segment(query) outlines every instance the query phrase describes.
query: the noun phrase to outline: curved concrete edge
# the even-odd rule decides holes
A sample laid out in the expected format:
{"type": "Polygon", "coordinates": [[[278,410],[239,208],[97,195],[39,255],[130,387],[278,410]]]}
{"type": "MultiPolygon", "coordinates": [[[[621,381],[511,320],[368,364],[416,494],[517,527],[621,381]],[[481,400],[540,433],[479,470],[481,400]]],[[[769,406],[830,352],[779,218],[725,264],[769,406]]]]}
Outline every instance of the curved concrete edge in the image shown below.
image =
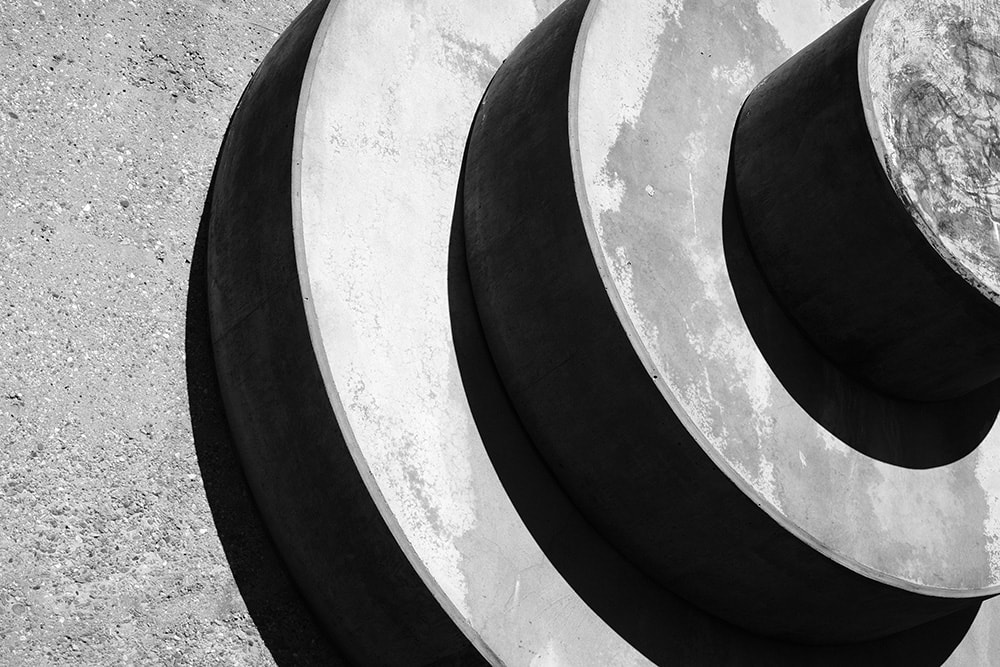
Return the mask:
{"type": "Polygon", "coordinates": [[[394,514],[373,474],[351,427],[332,373],[312,292],[305,240],[302,191],[304,155],[303,146],[306,139],[306,118],[312,97],[314,79],[321,74],[316,71],[325,39],[340,0],[331,0],[331,6],[325,14],[318,31],[319,38],[314,40],[303,77],[297,110],[292,152],[292,223],[296,266],[310,342],[326,391],[326,395],[338,425],[341,436],[368,493],[367,499],[375,505],[400,549],[428,591],[450,618],[482,656],[488,656],[489,662],[499,665],[500,661],[467,618],[443,590],[419,555],[394,514]]]}
{"type": "Polygon", "coordinates": [[[521,47],[506,60],[480,110],[470,143],[465,192],[466,243],[473,290],[491,353],[516,410],[546,462],[582,512],[613,545],[666,588],[728,620],[759,633],[805,642],[850,642],[885,636],[977,604],[976,600],[934,597],[896,588],[836,563],[775,521],[737,487],[704,452],[665,402],[641,363],[610,302],[581,221],[572,170],[567,126],[571,55],[576,42],[547,35],[536,39],[531,50],[521,47]]]}
{"type": "MultiPolygon", "coordinates": [[[[625,114],[603,129],[593,126],[571,138],[587,159],[575,164],[586,229],[608,294],[638,355],[666,401],[723,471],[770,515],[817,549],[827,549],[833,559],[874,579],[928,596],[977,597],[998,591],[996,516],[1000,502],[988,472],[996,468],[999,427],[995,423],[974,452],[950,465],[931,470],[917,470],[889,464],[854,450],[810,416],[772,371],[742,317],[725,261],[722,228],[725,174],[731,151],[731,129],[753,81],[781,65],[781,59],[752,51],[750,79],[715,78],[715,67],[743,67],[730,47],[741,50],[739,10],[754,14],[754,8],[719,7],[688,4],[661,35],[656,58],[671,64],[692,48],[717,56],[710,70],[696,57],[690,70],[665,68],[650,86],[640,80],[620,97],[635,111],[635,95],[651,104],[675,108],[665,133],[639,141],[636,124],[655,133],[658,123],[625,114]],[[635,166],[659,164],[663,157],[680,161],[681,168],[649,172],[656,191],[641,187],[647,176],[635,166]],[[715,397],[732,395],[736,409],[720,411],[715,397]],[[705,139],[707,152],[696,157],[686,151],[705,139]],[[625,194],[608,191],[608,182],[625,183],[625,194]],[[629,235],[642,227],[648,232],[639,243],[629,235]],[[929,481],[938,492],[923,494],[918,488],[929,481]],[[738,29],[731,40],[723,28],[738,29]],[[949,567],[939,567],[942,552],[949,567]],[[683,21],[685,32],[672,32],[683,21]],[[702,325],[689,328],[690,317],[702,325]]],[[[593,122],[615,111],[616,95],[599,104],[608,65],[624,57],[634,63],[650,56],[643,40],[632,40],[614,57],[599,56],[589,44],[612,44],[616,24],[647,21],[666,1],[638,10],[633,5],[602,3],[578,55],[587,54],[572,94],[590,101],[579,113],[593,122]]],[[[785,14],[786,23],[761,13],[757,28],[776,29],[784,41],[803,45],[834,24],[816,16],[794,27],[801,14],[785,14]]],[[[861,2],[844,0],[839,7],[857,7],[861,2]]]]}
{"type": "Polygon", "coordinates": [[[463,167],[449,250],[449,298],[454,342],[465,389],[487,453],[516,509],[547,557],[581,598],[616,632],[655,664],[768,665],[840,666],[849,663],[938,667],[962,640],[977,615],[979,605],[916,628],[875,641],[833,646],[812,646],[783,642],[756,635],[710,615],[658,585],[613,547],[578,510],[538,452],[515,411],[492,358],[475,303],[466,255],[463,191],[465,171],[463,167]]]}
{"type": "Polygon", "coordinates": [[[875,149],[858,69],[865,56],[859,45],[871,26],[868,2],[777,69],[752,91],[740,114],[733,144],[736,180],[748,239],[771,289],[782,305],[815,344],[844,371],[890,395],[913,401],[941,401],[957,398],[995,381],[1000,373],[1000,309],[953,269],[947,258],[930,244],[916,208],[901,199],[875,149]]]}
{"type": "MultiPolygon", "coordinates": [[[[902,399],[875,389],[823,354],[799,321],[789,327],[774,322],[796,314],[773,296],[786,293],[772,281],[751,296],[746,283],[773,276],[786,283],[819,282],[832,316],[820,327],[842,341],[855,333],[843,331],[852,325],[877,330],[884,345],[893,337],[905,339],[913,352],[927,346],[933,353],[912,358],[895,374],[924,375],[925,382],[942,368],[932,369],[928,357],[957,359],[968,364],[961,318],[950,318],[949,353],[931,339],[935,335],[899,316],[887,324],[878,320],[893,309],[925,313],[934,310],[932,290],[914,288],[928,279],[923,264],[949,271],[930,251],[922,263],[909,244],[924,245],[871,151],[860,111],[866,94],[852,96],[859,33],[872,15],[866,4],[773,73],[752,92],[737,120],[730,161],[735,163],[736,190],[750,202],[736,208],[751,214],[749,230],[739,238],[755,237],[763,247],[763,258],[745,271],[735,271],[726,252],[731,284],[749,330],[775,376],[810,416],[852,449],[883,462],[911,469],[930,469],[955,463],[977,448],[997,420],[1000,385],[995,383],[950,400],[925,402],[902,399]],[[818,237],[832,229],[849,238],[839,253],[804,230],[816,226],[818,237]],[[892,262],[859,261],[847,252],[856,242],[867,252],[892,256],[892,262]],[[789,201],[814,208],[816,215],[789,215],[789,201]],[[811,183],[806,199],[797,191],[799,182],[811,183]],[[800,253],[813,253],[812,261],[794,263],[800,253]],[[893,283],[881,276],[891,263],[893,283]],[[788,259],[791,266],[775,267],[778,257],[788,259]],[[855,282],[872,285],[862,294],[855,282]],[[778,309],[763,306],[762,301],[774,301],[778,309]],[[894,291],[916,292],[896,297],[894,291]],[[845,190],[856,194],[843,201],[845,190]]],[[[935,281],[938,306],[957,303],[943,281],[935,281]]],[[[866,355],[861,349],[848,355],[859,361],[866,355]]]]}
{"type": "Polygon", "coordinates": [[[329,2],[315,0],[282,36],[256,72],[232,120],[216,173],[208,251],[208,283],[211,326],[217,371],[229,422],[253,494],[273,538],[308,601],[338,646],[353,663],[381,665],[486,664],[481,655],[444,612],[403,553],[372,500],[345,443],[329,400],[310,338],[297,271],[292,224],[292,149],[299,93],[313,40],[329,2]]]}

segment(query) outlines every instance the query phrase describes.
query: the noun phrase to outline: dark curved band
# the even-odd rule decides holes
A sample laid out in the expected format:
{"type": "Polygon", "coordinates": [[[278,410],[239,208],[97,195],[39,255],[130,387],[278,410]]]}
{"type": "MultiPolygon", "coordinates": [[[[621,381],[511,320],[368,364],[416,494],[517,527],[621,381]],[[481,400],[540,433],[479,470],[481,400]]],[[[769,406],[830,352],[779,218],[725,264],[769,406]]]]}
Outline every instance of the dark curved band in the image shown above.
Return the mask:
{"type": "MultiPolygon", "coordinates": [[[[331,409],[309,335],[294,251],[291,189],[292,149],[297,103],[308,54],[328,1],[315,0],[278,42],[247,89],[230,126],[214,179],[209,240],[209,292],[215,359],[229,419],[247,477],[269,529],[302,590],[342,652],[356,665],[479,665],[485,662],[435,601],[394,540],[359,476],[331,409]]],[[[718,620],[664,590],[611,545],[578,510],[540,458],[509,405],[479,323],[464,258],[461,190],[449,277],[456,341],[469,397],[492,458],[510,494],[550,558],[603,617],[648,656],[663,664],[855,664],[873,660],[883,664],[939,664],[966,633],[979,605],[922,627],[878,642],[842,647],[806,647],[763,639],[718,620]]],[[[586,2],[575,0],[536,31],[519,51],[543,48],[559,22],[578,20],[586,2]]],[[[563,23],[563,49],[576,33],[563,23]]]]}

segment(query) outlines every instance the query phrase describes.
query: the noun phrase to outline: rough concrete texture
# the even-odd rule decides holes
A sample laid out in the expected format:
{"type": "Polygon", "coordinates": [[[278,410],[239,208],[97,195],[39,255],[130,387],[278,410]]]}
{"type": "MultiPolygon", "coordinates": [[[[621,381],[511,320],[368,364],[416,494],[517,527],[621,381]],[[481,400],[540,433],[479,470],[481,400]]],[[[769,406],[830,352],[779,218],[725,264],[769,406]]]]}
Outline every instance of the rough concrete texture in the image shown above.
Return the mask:
{"type": "Polygon", "coordinates": [[[1000,122],[1000,13],[992,2],[926,2],[903,0],[877,3],[867,25],[868,50],[861,59],[862,87],[868,94],[868,120],[877,151],[898,195],[913,211],[918,226],[932,246],[948,260],[958,272],[995,302],[1000,303],[1000,182],[996,176],[1000,152],[998,129],[1000,122]]]}
{"type": "Polygon", "coordinates": [[[0,216],[0,304],[0,663],[18,665],[79,664],[198,664],[266,665],[274,662],[323,661],[333,653],[317,632],[258,523],[229,443],[211,364],[204,309],[204,263],[196,240],[210,176],[229,116],[258,61],[306,1],[44,2],[20,0],[0,4],[0,216]]]}
{"type": "MultiPolygon", "coordinates": [[[[299,599],[257,519],[229,441],[211,365],[204,308],[203,237],[199,222],[217,150],[230,114],[253,69],[281,30],[307,2],[303,0],[179,0],[172,2],[79,1],[73,4],[19,0],[0,4],[0,198],[5,206],[0,231],[0,534],[0,663],[16,665],[83,664],[327,664],[337,659],[299,599]]],[[[1000,656],[991,631],[993,610],[989,602],[952,664],[991,664],[1000,656]]]]}

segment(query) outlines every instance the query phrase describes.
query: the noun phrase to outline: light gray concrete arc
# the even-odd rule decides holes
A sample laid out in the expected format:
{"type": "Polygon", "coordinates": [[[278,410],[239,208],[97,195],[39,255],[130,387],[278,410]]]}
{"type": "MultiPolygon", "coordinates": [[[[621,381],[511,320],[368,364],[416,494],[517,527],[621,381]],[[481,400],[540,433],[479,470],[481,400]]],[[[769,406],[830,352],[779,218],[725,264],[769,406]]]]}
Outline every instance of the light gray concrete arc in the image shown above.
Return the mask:
{"type": "MultiPolygon", "coordinates": [[[[635,552],[612,549],[608,543],[623,531],[657,545],[664,532],[690,572],[703,571],[723,600],[745,598],[745,588],[756,586],[760,598],[779,608],[764,610],[753,626],[770,633],[789,635],[787,617],[803,609],[774,594],[775,586],[786,587],[787,573],[762,572],[759,555],[718,547],[733,544],[729,532],[743,533],[764,516],[701,455],[697,464],[678,454],[670,459],[679,474],[658,476],[660,496],[696,518],[670,516],[670,531],[661,523],[650,531],[636,515],[652,512],[662,519],[657,507],[616,507],[613,531],[606,520],[595,523],[582,519],[582,512],[595,516],[586,502],[571,510],[565,489],[579,502],[580,488],[553,481],[578,465],[569,457],[552,466],[541,463],[540,450],[552,463],[550,443],[529,440],[524,428],[574,444],[593,444],[565,420],[566,405],[607,417],[609,404],[620,424],[636,416],[636,394],[630,386],[602,382],[612,374],[595,359],[619,360],[628,350],[613,349],[615,336],[588,326],[592,321],[614,319],[589,254],[573,189],[566,128],[570,68],[583,2],[571,2],[552,15],[509,55],[488,89],[471,131],[457,206],[450,275],[455,342],[467,393],[488,451],[512,499],[543,548],[574,588],[621,634],[653,660],[667,664],[841,664],[860,661],[888,664],[940,664],[964,633],[979,606],[929,626],[878,641],[842,646],[810,647],[765,639],[723,622],[677,597],[687,591],[675,581],[666,588],[628,562],[635,552]],[[575,386],[561,385],[562,392],[548,392],[549,403],[525,406],[523,384],[539,384],[562,367],[580,364],[589,372],[575,386]],[[562,320],[587,343],[541,351],[541,339],[564,344],[567,339],[552,320],[567,315],[566,301],[586,300],[587,293],[604,302],[604,313],[592,301],[562,320]],[[528,333],[528,341],[503,336],[512,329],[528,333]],[[511,401],[519,407],[519,418],[504,416],[511,401]],[[734,571],[743,588],[726,585],[734,571]],[[633,404],[623,411],[616,395],[633,404]],[[472,244],[465,244],[464,229],[469,229],[472,244]],[[528,356],[518,372],[511,368],[528,356]],[[733,517],[720,522],[719,511],[733,517]],[[698,522],[707,515],[715,522],[698,522]]],[[[835,573],[841,569],[799,542],[776,524],[752,537],[788,548],[785,561],[800,555],[835,573]]],[[[855,596],[834,615],[828,605],[819,615],[819,625],[844,625],[843,612],[884,622],[888,606],[881,599],[858,615],[855,596]]],[[[603,457],[609,478],[634,470],[627,452],[603,457]]],[[[815,582],[817,588],[843,585],[832,577],[815,582]]],[[[600,493],[607,489],[599,475],[592,486],[600,493]]],[[[643,460],[660,473],[655,454],[643,460]]],[[[579,459],[593,459],[595,452],[577,450],[579,459]]],[[[648,418],[644,403],[638,406],[639,420],[648,418]]],[[[584,415],[584,430],[595,423],[584,415]]]]}
{"type": "MultiPolygon", "coordinates": [[[[298,264],[286,264],[301,273],[268,281],[268,267],[249,256],[243,270],[259,281],[261,301],[243,304],[238,289],[216,294],[214,309],[231,306],[241,326],[257,327],[256,334],[287,329],[295,312],[268,309],[302,281],[312,332],[303,350],[324,362],[321,410],[336,406],[337,427],[348,437],[345,447],[364,478],[364,491],[376,498],[423,581],[473,639],[504,664],[644,664],[644,660],[586,607],[543,556],[510,505],[485,456],[465,401],[450,343],[446,296],[447,238],[464,135],[476,103],[494,67],[540,17],[531,3],[464,5],[443,3],[419,10],[345,2],[328,14],[314,49],[311,86],[303,92],[298,132],[296,186],[289,198],[297,208],[298,264]]],[[[282,365],[280,356],[269,358],[290,382],[265,392],[267,379],[248,377],[244,395],[257,401],[240,412],[253,418],[234,427],[240,440],[265,433],[270,416],[286,426],[310,406],[290,390],[310,380],[309,368],[282,365]]],[[[331,431],[312,433],[320,446],[311,453],[272,442],[271,458],[258,467],[258,481],[271,486],[272,498],[287,490],[330,492],[330,480],[316,467],[330,456],[322,448],[340,436],[331,431]],[[294,471],[318,478],[313,485],[294,471]]],[[[300,534],[321,534],[346,505],[305,500],[300,515],[273,513],[271,525],[287,530],[304,517],[311,527],[300,534]]],[[[269,362],[266,349],[247,349],[247,355],[220,359],[220,368],[269,362]]],[[[234,248],[267,246],[247,236],[236,238],[234,248]]],[[[288,338],[273,344],[288,347],[288,338]]]]}
{"type": "MultiPolygon", "coordinates": [[[[530,435],[569,495],[606,538],[659,584],[730,622],[761,633],[796,641],[826,643],[858,641],[889,635],[962,607],[965,602],[918,596],[889,587],[837,565],[774,522],[720,472],[655,388],[623,331],[597,269],[580,214],[569,143],[569,117],[586,112],[570,105],[570,78],[574,44],[549,35],[531,51],[518,50],[504,64],[485,97],[472,130],[463,191],[470,274],[483,327],[501,377],[530,435]]],[[[656,117],[657,131],[674,139],[675,118],[656,117]]],[[[611,24],[615,39],[604,45],[609,51],[619,48],[621,26],[633,24],[628,20],[611,24]]],[[[721,396],[719,409],[728,410],[734,403],[721,396]]]]}
{"type": "Polygon", "coordinates": [[[532,538],[508,498],[486,454],[467,403],[451,341],[447,265],[452,214],[465,139],[479,99],[500,61],[547,13],[529,0],[434,2],[420,6],[345,0],[326,19],[312,56],[310,77],[300,99],[293,200],[300,276],[313,347],[341,432],[371,495],[413,566],[456,624],[497,664],[641,665],[649,662],[600,619],[561,577],[532,538]]]}
{"type": "Polygon", "coordinates": [[[446,266],[452,211],[465,133],[483,88],[502,57],[539,19],[533,6],[465,7],[445,2],[427,11],[359,3],[333,4],[324,16],[304,76],[288,64],[292,56],[300,68],[309,46],[303,25],[316,29],[318,7],[292,28],[255,77],[238,110],[220,164],[213,205],[210,248],[211,313],[217,366],[231,424],[255,497],[284,556],[314,608],[350,658],[360,664],[472,663],[469,640],[495,663],[649,664],[579,600],[541,553],[509,503],[479,443],[450,346],[446,266]],[[378,256],[368,276],[347,261],[327,273],[313,251],[331,242],[351,252],[378,251],[385,236],[396,239],[402,254],[416,257],[417,277],[405,277],[395,301],[324,322],[324,302],[315,294],[327,287],[346,302],[382,292],[385,267],[413,268],[413,263],[378,256]],[[400,355],[415,341],[434,350],[387,378],[380,346],[343,356],[337,334],[354,328],[364,341],[368,316],[383,321],[400,355]],[[358,104],[374,125],[354,125],[361,150],[343,152],[320,138],[340,126],[326,113],[353,115],[358,104]],[[373,203],[387,204],[387,182],[399,199],[426,197],[407,230],[399,235],[373,203]],[[407,160],[381,166],[381,178],[363,168],[366,160],[379,162],[386,147],[428,149],[416,179],[407,160]],[[504,28],[507,38],[493,45],[493,59],[483,62],[478,47],[463,46],[469,59],[454,61],[452,47],[476,36],[493,39],[504,28]],[[372,375],[359,374],[373,389],[366,395],[336,363],[378,365],[372,375]],[[416,78],[417,87],[400,94],[395,105],[381,75],[416,78]],[[398,312],[428,302],[438,305],[415,324],[423,336],[413,340],[414,321],[398,312]],[[404,489],[378,465],[385,458],[406,469],[404,489]],[[386,53],[386,44],[401,48],[389,54],[381,72],[369,71],[386,53]],[[419,501],[393,505],[405,491],[416,491],[419,501]],[[406,136],[386,144],[386,124],[406,136]],[[416,449],[409,440],[414,432],[427,438],[416,449]],[[337,173],[359,167],[353,178],[337,179],[337,173]],[[456,514],[474,518],[473,526],[451,519],[456,514]],[[315,189],[299,187],[312,177],[321,179],[315,189]],[[337,58],[352,59],[348,68],[337,67],[337,58]],[[429,88],[416,72],[439,82],[429,88]],[[373,421],[382,433],[365,432],[373,421]],[[401,399],[417,390],[416,402],[401,399]],[[422,146],[431,137],[442,146],[422,146]]]}

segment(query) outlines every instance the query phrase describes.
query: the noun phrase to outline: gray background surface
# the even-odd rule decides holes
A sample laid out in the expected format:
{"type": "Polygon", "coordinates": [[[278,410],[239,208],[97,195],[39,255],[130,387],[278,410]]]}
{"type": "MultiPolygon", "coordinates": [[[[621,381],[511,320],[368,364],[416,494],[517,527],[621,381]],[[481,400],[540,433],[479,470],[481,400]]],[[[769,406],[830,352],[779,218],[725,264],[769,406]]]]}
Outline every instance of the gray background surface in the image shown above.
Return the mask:
{"type": "Polygon", "coordinates": [[[202,248],[196,249],[201,214],[217,152],[230,115],[254,68],[306,1],[221,0],[165,2],[8,0],[0,4],[0,369],[0,664],[114,664],[273,665],[262,634],[280,661],[334,659],[291,585],[259,524],[235,462],[222,416],[205,331],[202,248]]]}

